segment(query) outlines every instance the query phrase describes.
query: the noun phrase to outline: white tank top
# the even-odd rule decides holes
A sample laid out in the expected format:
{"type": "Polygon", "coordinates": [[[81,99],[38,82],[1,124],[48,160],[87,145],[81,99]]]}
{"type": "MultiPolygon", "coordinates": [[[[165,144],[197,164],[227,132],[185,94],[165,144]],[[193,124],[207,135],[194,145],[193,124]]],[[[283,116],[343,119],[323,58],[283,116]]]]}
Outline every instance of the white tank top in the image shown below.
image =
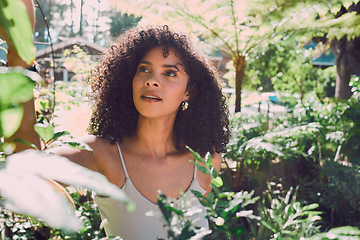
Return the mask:
{"type": "MultiPolygon", "coordinates": [[[[119,236],[126,240],[153,240],[159,238],[165,238],[165,232],[163,228],[163,223],[158,218],[144,215],[149,211],[153,211],[160,215],[160,212],[158,206],[147,199],[136,189],[131,180],[127,171],[123,156],[119,145],[117,145],[126,178],[123,187],[121,188],[135,204],[136,208],[134,212],[129,213],[126,209],[125,205],[109,197],[104,197],[96,196],[94,200],[98,206],[102,220],[107,219],[107,223],[104,228],[107,236],[119,236]]],[[[198,191],[203,194],[207,193],[199,184],[196,177],[196,169],[194,166],[194,177],[188,189],[185,193],[186,202],[192,203],[192,206],[198,206],[202,207],[198,200],[190,190],[190,189],[198,191]]],[[[196,226],[208,228],[208,222],[205,217],[206,215],[205,210],[202,208],[203,211],[191,217],[194,221],[196,226]]],[[[175,205],[183,200],[179,199],[175,201],[175,205]]]]}

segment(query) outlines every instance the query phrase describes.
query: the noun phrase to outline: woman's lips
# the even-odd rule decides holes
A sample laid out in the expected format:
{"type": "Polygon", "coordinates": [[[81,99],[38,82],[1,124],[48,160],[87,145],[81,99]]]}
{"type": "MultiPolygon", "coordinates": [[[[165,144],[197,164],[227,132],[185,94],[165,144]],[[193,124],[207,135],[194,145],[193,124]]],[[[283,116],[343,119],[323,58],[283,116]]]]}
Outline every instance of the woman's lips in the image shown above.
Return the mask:
{"type": "Polygon", "coordinates": [[[162,100],[161,98],[156,95],[150,94],[145,94],[141,96],[142,99],[146,101],[153,102],[157,102],[162,100]]]}

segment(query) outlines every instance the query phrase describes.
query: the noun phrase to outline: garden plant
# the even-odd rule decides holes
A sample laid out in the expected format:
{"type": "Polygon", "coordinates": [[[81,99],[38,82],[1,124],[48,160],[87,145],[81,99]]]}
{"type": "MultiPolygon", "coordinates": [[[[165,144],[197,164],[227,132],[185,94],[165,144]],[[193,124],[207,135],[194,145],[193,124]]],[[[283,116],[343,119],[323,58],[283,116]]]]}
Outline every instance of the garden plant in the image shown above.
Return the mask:
{"type": "MultiPolygon", "coordinates": [[[[170,240],[191,239],[310,239],[360,239],[360,191],[358,187],[360,183],[360,77],[352,76],[350,84],[353,94],[349,100],[332,99],[308,90],[302,93],[301,99],[291,96],[283,97],[281,103],[289,110],[278,118],[269,114],[254,114],[238,113],[233,116],[233,135],[221,169],[215,169],[212,165],[211,155],[207,154],[204,158],[191,150],[194,157],[194,163],[199,170],[211,176],[213,191],[205,197],[199,193],[194,192],[203,207],[195,208],[185,200],[176,205],[163,194],[159,192],[158,205],[162,214],[154,216],[162,219],[170,240]],[[198,228],[190,218],[201,211],[206,211],[210,225],[208,229],[198,228]],[[204,166],[195,163],[202,162],[204,166]]],[[[56,131],[54,116],[59,109],[69,110],[87,101],[84,78],[67,83],[57,83],[56,90],[65,96],[55,106],[51,106],[52,93],[36,74],[20,68],[3,68],[0,73],[0,84],[2,91],[0,97],[0,150],[1,154],[0,171],[0,223],[1,239],[105,239],[103,228],[107,221],[101,221],[98,209],[93,200],[94,192],[112,196],[127,204],[129,211],[134,207],[124,194],[101,176],[72,164],[67,159],[48,154],[44,151],[54,145],[64,144],[92,151],[89,147],[73,141],[70,131],[56,131]],[[32,98],[34,87],[38,113],[38,121],[34,128],[41,138],[43,149],[13,153],[13,143],[5,143],[5,139],[11,136],[18,128],[23,114],[21,103],[32,98]],[[79,187],[64,188],[52,180],[79,187]],[[55,109],[55,114],[48,114],[51,108],[55,109]]],[[[21,23],[27,22],[26,12],[21,5],[21,0],[0,0],[0,26],[5,30],[24,61],[31,61],[34,57],[31,27],[21,23]],[[19,9],[25,12],[19,16],[19,9]]],[[[70,57],[71,52],[67,52],[67,68],[73,65],[83,66],[70,57]]],[[[75,48],[76,59],[87,60],[86,54],[75,48]]],[[[82,76],[88,72],[87,67],[75,70],[82,76]]],[[[118,237],[107,237],[111,239],[121,239],[118,237]]]]}

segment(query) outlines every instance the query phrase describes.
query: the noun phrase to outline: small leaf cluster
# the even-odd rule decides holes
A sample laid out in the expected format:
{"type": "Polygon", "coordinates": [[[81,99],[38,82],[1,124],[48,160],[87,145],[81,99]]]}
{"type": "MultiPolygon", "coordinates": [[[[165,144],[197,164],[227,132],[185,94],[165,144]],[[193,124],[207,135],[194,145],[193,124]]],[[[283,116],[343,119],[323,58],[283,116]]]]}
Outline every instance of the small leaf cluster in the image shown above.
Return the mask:
{"type": "Polygon", "coordinates": [[[218,172],[212,163],[211,155],[207,154],[204,159],[198,154],[189,148],[193,155],[195,160],[193,162],[200,171],[211,176],[211,185],[213,191],[205,196],[199,192],[191,190],[203,206],[197,209],[190,205],[190,207],[186,204],[177,208],[171,199],[167,199],[165,195],[159,194],[158,202],[162,215],[165,220],[165,227],[168,239],[237,239],[246,236],[246,228],[243,219],[260,220],[255,216],[250,208],[258,199],[258,197],[253,197],[254,192],[241,192],[235,193],[222,190],[223,185],[223,181],[218,172]],[[202,228],[197,227],[195,222],[185,216],[192,216],[201,211],[205,211],[210,224],[210,229],[202,228]]]}

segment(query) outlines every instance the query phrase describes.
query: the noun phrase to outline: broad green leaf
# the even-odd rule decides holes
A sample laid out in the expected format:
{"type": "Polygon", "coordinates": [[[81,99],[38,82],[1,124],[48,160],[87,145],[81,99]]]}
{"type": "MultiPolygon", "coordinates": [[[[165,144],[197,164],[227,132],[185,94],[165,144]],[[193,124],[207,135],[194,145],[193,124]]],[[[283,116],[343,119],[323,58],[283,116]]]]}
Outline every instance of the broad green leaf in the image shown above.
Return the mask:
{"type": "Polygon", "coordinates": [[[33,97],[33,89],[35,85],[35,82],[30,80],[33,79],[36,81],[40,78],[37,74],[30,74],[21,68],[10,68],[6,69],[4,68],[0,68],[0,88],[2,91],[0,95],[0,99],[1,109],[3,109],[3,106],[7,106],[11,104],[15,104],[28,101],[33,97]]]}
{"type": "Polygon", "coordinates": [[[54,127],[50,124],[46,122],[42,123],[36,123],[34,126],[35,131],[36,131],[43,141],[46,143],[54,137],[54,127]]]}
{"type": "Polygon", "coordinates": [[[19,127],[22,120],[23,114],[23,107],[20,105],[18,105],[8,109],[0,110],[0,119],[1,127],[0,131],[1,135],[5,137],[9,137],[13,135],[19,127]]]}
{"type": "Polygon", "coordinates": [[[74,210],[67,198],[56,189],[46,180],[34,174],[28,172],[18,171],[20,172],[12,171],[8,171],[8,169],[0,170],[0,187],[1,195],[6,199],[5,204],[5,208],[15,212],[39,218],[46,222],[50,227],[61,228],[73,232],[77,231],[81,228],[81,223],[75,215],[74,210]]]}
{"type": "Polygon", "coordinates": [[[16,49],[20,57],[26,62],[30,65],[35,58],[36,49],[33,42],[33,35],[32,28],[28,14],[26,8],[25,4],[20,0],[0,0],[0,25],[6,32],[9,39],[11,43],[16,49]]]}
{"type": "Polygon", "coordinates": [[[124,203],[129,211],[133,211],[135,209],[135,205],[131,201],[117,186],[109,182],[105,176],[97,172],[92,171],[68,160],[67,158],[35,150],[27,150],[20,153],[14,154],[7,158],[7,165],[6,169],[10,172],[27,173],[37,175],[46,179],[51,179],[67,185],[81,186],[94,191],[99,194],[107,196],[124,203]]]}
{"type": "Polygon", "coordinates": [[[211,182],[212,183],[217,187],[220,188],[222,185],[223,187],[223,182],[221,177],[219,176],[217,177],[212,179],[211,182]]]}

